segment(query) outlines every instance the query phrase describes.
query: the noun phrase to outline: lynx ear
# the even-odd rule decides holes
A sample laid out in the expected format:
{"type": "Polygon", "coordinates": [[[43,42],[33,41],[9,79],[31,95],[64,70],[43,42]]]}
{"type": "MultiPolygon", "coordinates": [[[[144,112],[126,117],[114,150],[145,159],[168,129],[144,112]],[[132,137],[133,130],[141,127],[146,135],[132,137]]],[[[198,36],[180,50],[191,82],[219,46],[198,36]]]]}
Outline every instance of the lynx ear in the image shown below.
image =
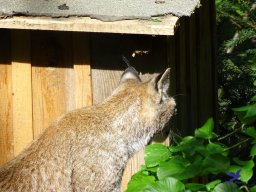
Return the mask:
{"type": "Polygon", "coordinates": [[[136,69],[130,66],[130,67],[127,68],[123,73],[120,80],[121,83],[127,80],[134,80],[141,81],[140,76],[139,78],[139,74],[136,70],[136,69]]]}
{"type": "Polygon", "coordinates": [[[170,68],[167,68],[165,72],[162,75],[158,76],[156,80],[159,80],[156,83],[156,87],[159,93],[160,93],[164,96],[168,97],[169,93],[167,92],[169,92],[170,84],[170,68]]]}

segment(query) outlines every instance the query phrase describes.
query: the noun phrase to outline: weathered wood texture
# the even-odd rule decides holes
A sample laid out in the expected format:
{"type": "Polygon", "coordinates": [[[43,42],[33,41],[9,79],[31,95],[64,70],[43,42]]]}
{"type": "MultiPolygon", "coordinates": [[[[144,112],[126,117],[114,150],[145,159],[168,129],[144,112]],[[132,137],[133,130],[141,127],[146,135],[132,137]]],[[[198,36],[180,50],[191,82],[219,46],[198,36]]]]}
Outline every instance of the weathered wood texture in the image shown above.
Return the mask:
{"type": "Polygon", "coordinates": [[[0,41],[2,46],[0,46],[0,165],[10,160],[14,156],[13,133],[13,122],[12,117],[13,112],[12,89],[12,83],[11,54],[11,50],[10,52],[11,46],[11,39],[9,31],[4,30],[0,30],[0,41]]]}
{"type": "Polygon", "coordinates": [[[71,31],[92,32],[117,33],[138,34],[161,35],[174,35],[175,29],[178,19],[178,17],[170,15],[166,15],[168,16],[158,17],[153,20],[127,20],[111,22],[105,22],[87,17],[81,17],[59,18],[37,17],[26,17],[16,16],[8,18],[0,18],[0,28],[19,29],[47,30],[62,31],[71,31]]]}
{"type": "Polygon", "coordinates": [[[92,104],[91,81],[90,58],[88,53],[89,47],[88,34],[80,33],[36,31],[16,30],[2,30],[0,32],[1,43],[0,48],[0,96],[1,100],[0,105],[0,166],[16,155],[22,150],[35,138],[58,116],[70,110],[92,104]]]}
{"type": "Polygon", "coordinates": [[[11,46],[12,56],[12,92],[13,98],[12,96],[13,104],[13,133],[14,155],[19,154],[33,139],[32,116],[32,101],[31,78],[30,45],[30,33],[25,31],[11,31],[12,42],[11,46]]]}
{"type": "MultiPolygon", "coordinates": [[[[173,131],[182,134],[190,134],[197,127],[206,121],[208,117],[215,116],[216,97],[215,93],[215,77],[216,71],[215,67],[214,42],[214,0],[203,0],[202,5],[191,17],[181,18],[180,25],[175,36],[158,36],[111,34],[67,32],[16,30],[0,29],[0,153],[0,166],[13,157],[44,130],[54,118],[75,108],[99,103],[111,94],[113,90],[118,84],[120,75],[126,66],[122,60],[122,55],[126,56],[132,65],[143,74],[148,73],[142,77],[146,79],[154,74],[163,72],[167,66],[171,67],[172,74],[171,78],[172,92],[177,102],[177,113],[173,119],[172,126],[173,131]]],[[[143,150],[129,161],[123,176],[122,189],[124,191],[132,174],[138,170],[143,162],[143,150]]],[[[160,137],[156,137],[157,142],[164,142],[165,133],[160,137]]]]}

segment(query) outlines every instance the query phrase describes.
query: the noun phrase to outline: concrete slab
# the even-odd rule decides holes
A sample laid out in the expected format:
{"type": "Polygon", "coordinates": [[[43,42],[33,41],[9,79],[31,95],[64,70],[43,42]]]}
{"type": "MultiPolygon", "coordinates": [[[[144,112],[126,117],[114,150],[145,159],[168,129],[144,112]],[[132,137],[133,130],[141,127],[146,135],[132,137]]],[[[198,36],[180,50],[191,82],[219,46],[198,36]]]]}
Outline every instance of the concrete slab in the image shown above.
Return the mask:
{"type": "Polygon", "coordinates": [[[81,16],[87,16],[98,19],[104,21],[110,21],[132,19],[148,19],[154,16],[163,16],[161,15],[171,14],[179,17],[183,16],[187,16],[191,15],[196,7],[199,6],[200,0],[0,0],[0,16],[11,16],[15,15],[36,16],[58,17],[81,16]]]}

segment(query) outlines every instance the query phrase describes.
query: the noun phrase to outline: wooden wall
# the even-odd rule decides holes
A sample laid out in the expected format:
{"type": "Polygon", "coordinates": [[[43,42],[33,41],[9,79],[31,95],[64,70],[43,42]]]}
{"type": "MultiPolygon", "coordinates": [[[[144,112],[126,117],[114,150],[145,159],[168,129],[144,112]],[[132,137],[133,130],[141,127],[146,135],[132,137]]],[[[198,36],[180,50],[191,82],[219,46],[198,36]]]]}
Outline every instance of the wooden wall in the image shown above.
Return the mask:
{"type": "MultiPolygon", "coordinates": [[[[126,67],[122,60],[122,55],[126,56],[139,72],[152,74],[162,72],[168,66],[172,68],[172,75],[171,80],[172,92],[178,104],[172,127],[173,131],[182,134],[189,134],[211,116],[215,116],[216,100],[215,88],[216,78],[214,39],[214,0],[204,0],[200,8],[189,18],[182,18],[175,36],[170,37],[162,36],[157,36],[114,34],[97,34],[66,32],[15,30],[0,29],[0,166],[15,156],[45,129],[53,119],[62,114],[73,109],[101,102],[108,96],[118,84],[120,75],[126,67]],[[134,52],[138,53],[135,58],[131,56],[134,52]]],[[[143,152],[140,153],[130,160],[124,173],[122,189],[124,190],[132,174],[138,170],[143,160],[143,152]]]]}
{"type": "Polygon", "coordinates": [[[88,35],[79,33],[62,33],[42,31],[8,30],[0,30],[0,126],[0,166],[18,154],[52,122],[59,115],[76,108],[92,104],[91,75],[88,50],[89,51],[88,35]]]}
{"type": "MultiPolygon", "coordinates": [[[[14,30],[0,29],[0,40],[1,44],[0,49],[0,147],[0,166],[20,153],[33,139],[38,137],[43,130],[57,117],[73,109],[101,102],[112,93],[117,86],[121,75],[126,66],[122,60],[122,55],[126,56],[130,61],[131,64],[144,74],[143,78],[147,79],[154,74],[163,72],[167,67],[167,38],[163,36],[154,37],[139,35],[105,34],[96,34],[65,32],[14,30]],[[135,52],[140,52],[134,58],[130,55],[135,52]]],[[[143,150],[129,162],[123,178],[123,188],[124,190],[133,173],[138,170],[143,162],[143,150]]]]}
{"type": "Polygon", "coordinates": [[[176,83],[173,88],[175,92],[174,94],[177,104],[177,113],[175,118],[176,128],[173,128],[176,132],[184,135],[193,134],[194,129],[200,127],[210,117],[216,118],[217,97],[216,93],[216,74],[215,51],[215,1],[211,0],[203,0],[200,8],[196,10],[194,14],[189,18],[187,17],[181,18],[179,27],[174,37],[169,39],[168,52],[168,65],[172,66],[174,71],[172,78],[174,78],[176,83]]]}

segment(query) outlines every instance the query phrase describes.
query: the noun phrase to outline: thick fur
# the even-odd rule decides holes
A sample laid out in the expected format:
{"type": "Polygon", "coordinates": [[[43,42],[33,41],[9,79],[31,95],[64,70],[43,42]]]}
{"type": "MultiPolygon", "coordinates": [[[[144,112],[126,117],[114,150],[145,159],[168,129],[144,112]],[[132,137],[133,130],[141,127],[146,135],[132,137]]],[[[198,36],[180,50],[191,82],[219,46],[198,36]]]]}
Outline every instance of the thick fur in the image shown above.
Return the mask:
{"type": "MultiPolygon", "coordinates": [[[[138,78],[132,75],[123,74],[119,86],[110,97],[101,104],[95,106],[82,108],[68,113],[59,118],[48,127],[41,136],[19,155],[0,169],[0,192],[41,192],[39,191],[59,192],[83,191],[90,192],[119,192],[122,174],[128,160],[134,153],[145,146],[157,131],[158,132],[162,130],[174,112],[175,102],[173,98],[166,95],[165,90],[161,90],[162,84],[166,82],[161,80],[159,77],[144,83],[138,78]]],[[[169,76],[169,68],[167,72],[169,76]]]]}

